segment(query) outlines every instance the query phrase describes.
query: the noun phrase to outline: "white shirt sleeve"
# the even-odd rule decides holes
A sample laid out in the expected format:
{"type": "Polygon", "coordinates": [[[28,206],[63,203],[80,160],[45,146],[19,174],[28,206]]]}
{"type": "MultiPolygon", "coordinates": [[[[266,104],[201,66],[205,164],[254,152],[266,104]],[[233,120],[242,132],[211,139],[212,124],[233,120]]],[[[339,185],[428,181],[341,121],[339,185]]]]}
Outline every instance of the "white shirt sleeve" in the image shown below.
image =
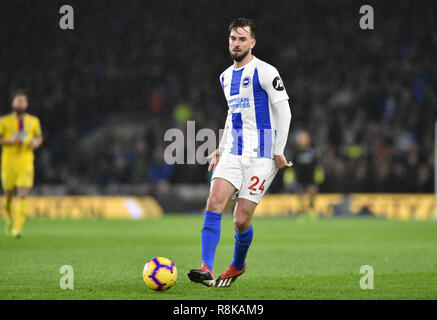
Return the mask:
{"type": "Polygon", "coordinates": [[[225,123],[224,130],[219,144],[219,148],[223,150],[225,148],[226,144],[228,138],[227,137],[229,133],[230,130],[229,121],[230,123],[231,113],[229,110],[227,116],[225,123]]]}
{"type": "Polygon", "coordinates": [[[220,85],[222,89],[224,89],[223,87],[224,83],[223,85],[224,77],[224,73],[226,72],[222,72],[219,77],[220,85]]]}
{"type": "Polygon", "coordinates": [[[273,155],[283,155],[285,146],[287,142],[291,120],[291,112],[288,100],[282,100],[272,105],[272,113],[276,120],[277,130],[275,142],[273,148],[273,155]]]}
{"type": "Polygon", "coordinates": [[[260,69],[260,81],[262,88],[267,92],[271,105],[281,101],[288,100],[289,98],[279,73],[276,68],[270,65],[268,65],[260,69]]]}
{"type": "MultiPolygon", "coordinates": [[[[227,118],[226,118],[223,132],[219,144],[219,148],[223,150],[225,148],[227,140],[227,137],[229,133],[229,120],[231,116],[229,115],[231,114],[229,110],[228,111],[227,118]]],[[[219,77],[220,85],[222,88],[223,90],[223,85],[224,73],[226,72],[222,72],[219,77]]]]}

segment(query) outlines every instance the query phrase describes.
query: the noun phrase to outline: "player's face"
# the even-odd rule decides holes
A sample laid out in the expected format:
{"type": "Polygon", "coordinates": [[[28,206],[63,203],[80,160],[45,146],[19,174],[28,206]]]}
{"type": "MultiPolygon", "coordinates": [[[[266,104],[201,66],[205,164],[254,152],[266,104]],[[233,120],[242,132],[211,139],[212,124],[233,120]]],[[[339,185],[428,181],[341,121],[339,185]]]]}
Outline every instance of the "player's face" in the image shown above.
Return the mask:
{"type": "Polygon", "coordinates": [[[304,148],[305,148],[309,145],[311,141],[311,137],[310,136],[307,132],[303,131],[299,133],[298,132],[297,138],[297,142],[299,147],[303,149],[304,148]]]}
{"type": "Polygon", "coordinates": [[[255,45],[256,40],[252,38],[251,33],[250,26],[240,27],[232,30],[229,37],[229,49],[232,59],[238,62],[244,59],[255,45]]]}
{"type": "Polygon", "coordinates": [[[12,108],[15,112],[20,113],[24,113],[28,106],[28,100],[26,95],[18,95],[16,96],[15,96],[12,102],[12,108]]]}

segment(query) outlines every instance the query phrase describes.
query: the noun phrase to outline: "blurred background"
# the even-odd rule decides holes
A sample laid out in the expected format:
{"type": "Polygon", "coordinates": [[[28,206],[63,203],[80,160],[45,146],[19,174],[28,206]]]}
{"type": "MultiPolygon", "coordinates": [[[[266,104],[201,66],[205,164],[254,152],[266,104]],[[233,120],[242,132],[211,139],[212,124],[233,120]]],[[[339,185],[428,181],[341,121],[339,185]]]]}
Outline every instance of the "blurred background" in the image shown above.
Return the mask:
{"type": "MultiPolygon", "coordinates": [[[[187,120],[195,120],[197,130],[208,127],[217,131],[224,125],[227,108],[218,77],[232,62],[229,55],[227,29],[231,20],[239,16],[251,17],[259,27],[254,55],[278,68],[290,98],[293,119],[285,155],[294,162],[293,170],[279,173],[270,189],[270,193],[434,193],[434,124],[437,118],[437,3],[430,1],[329,1],[275,1],[275,6],[266,1],[67,1],[15,1],[0,3],[0,114],[10,113],[9,93],[16,88],[27,88],[30,100],[29,113],[37,115],[41,120],[45,141],[36,154],[34,195],[152,195],[168,210],[174,210],[168,199],[186,199],[186,210],[201,210],[208,194],[210,176],[205,165],[169,165],[163,162],[164,132],[171,127],[185,129],[187,120]],[[364,4],[374,5],[375,30],[359,29],[359,8],[364,4]],[[75,30],[61,30],[59,9],[62,4],[72,5],[75,16],[75,30]]],[[[180,203],[173,202],[180,209],[180,203]]]]}

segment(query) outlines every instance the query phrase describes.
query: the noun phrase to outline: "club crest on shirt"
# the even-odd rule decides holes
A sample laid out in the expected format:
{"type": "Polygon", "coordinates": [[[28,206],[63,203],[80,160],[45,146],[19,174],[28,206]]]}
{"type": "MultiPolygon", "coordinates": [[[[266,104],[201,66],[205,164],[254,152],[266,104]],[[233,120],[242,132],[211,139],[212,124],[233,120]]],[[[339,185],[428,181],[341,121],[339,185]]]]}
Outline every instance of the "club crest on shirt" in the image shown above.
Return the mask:
{"type": "Polygon", "coordinates": [[[241,83],[241,86],[244,88],[248,88],[246,87],[250,86],[251,82],[251,80],[250,76],[246,76],[246,78],[245,76],[241,83]]]}

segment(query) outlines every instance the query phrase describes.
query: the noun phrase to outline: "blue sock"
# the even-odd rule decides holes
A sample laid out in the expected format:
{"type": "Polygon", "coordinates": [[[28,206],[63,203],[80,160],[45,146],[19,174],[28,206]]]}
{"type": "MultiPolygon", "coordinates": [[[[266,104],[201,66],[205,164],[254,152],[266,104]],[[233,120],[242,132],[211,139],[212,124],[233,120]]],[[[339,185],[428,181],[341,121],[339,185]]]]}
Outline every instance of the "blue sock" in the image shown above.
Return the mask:
{"type": "Polygon", "coordinates": [[[221,214],[206,210],[204,217],[204,222],[203,227],[201,231],[201,254],[202,262],[206,264],[208,269],[213,269],[214,260],[215,256],[216,248],[219,242],[221,229],[221,214]]]}
{"type": "Polygon", "coordinates": [[[236,229],[234,253],[234,258],[232,262],[232,265],[236,267],[239,270],[243,269],[248,250],[252,241],[253,237],[253,229],[251,224],[249,228],[249,229],[243,232],[238,232],[236,229]]]}

